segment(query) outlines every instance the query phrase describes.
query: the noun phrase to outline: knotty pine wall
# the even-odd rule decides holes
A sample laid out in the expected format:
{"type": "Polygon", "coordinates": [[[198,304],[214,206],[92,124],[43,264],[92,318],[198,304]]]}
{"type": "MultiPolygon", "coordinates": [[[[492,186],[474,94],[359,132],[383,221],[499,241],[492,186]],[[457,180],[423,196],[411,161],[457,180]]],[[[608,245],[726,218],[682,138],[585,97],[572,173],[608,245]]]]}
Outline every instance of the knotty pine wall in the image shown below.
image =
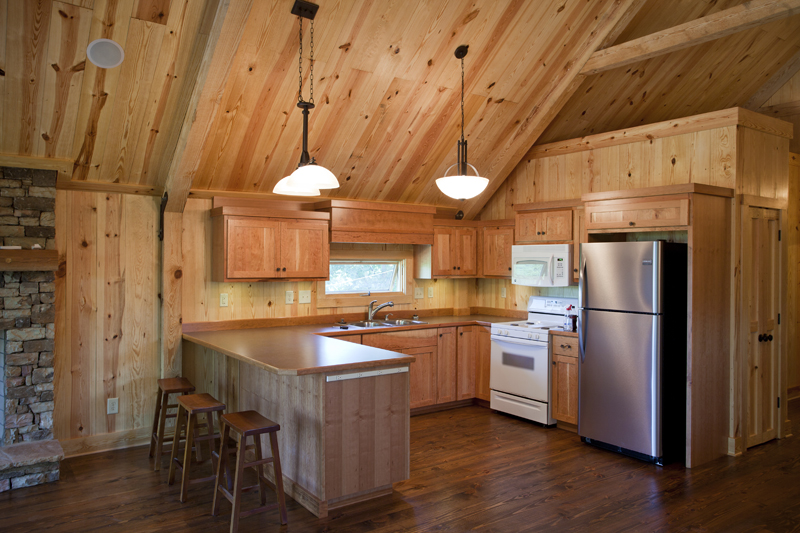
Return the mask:
{"type": "MultiPolygon", "coordinates": [[[[224,283],[211,281],[211,200],[201,199],[188,199],[183,216],[183,234],[182,243],[183,265],[182,288],[182,323],[243,319],[293,317],[358,312],[366,312],[366,306],[327,308],[317,308],[316,303],[317,282],[284,282],[224,283]],[[298,304],[299,290],[311,290],[311,304],[298,304]],[[285,305],[285,292],[289,290],[295,291],[295,304],[285,305]],[[229,307],[219,307],[219,293],[227,293],[229,297],[229,307]]],[[[394,310],[449,308],[466,308],[470,306],[469,295],[474,293],[475,280],[414,280],[414,287],[424,288],[425,298],[416,300],[411,304],[396,304],[394,310]],[[429,286],[434,288],[434,298],[427,298],[429,286]]],[[[373,249],[388,247],[412,249],[410,245],[335,245],[331,247],[373,249]]]]}
{"type": "Polygon", "coordinates": [[[157,380],[160,376],[159,333],[159,244],[157,233],[159,217],[159,199],[148,196],[58,190],[56,201],[56,246],[59,253],[60,265],[56,280],[56,337],[54,434],[69,455],[107,448],[112,440],[116,447],[128,440],[147,435],[152,419],[157,380]],[[119,414],[106,416],[106,399],[119,397],[119,414]]]}
{"type": "MultiPolygon", "coordinates": [[[[792,153],[790,157],[789,174],[789,202],[787,230],[788,248],[788,279],[789,295],[787,324],[792,326],[787,334],[788,346],[788,388],[800,388],[800,339],[797,334],[800,330],[800,154],[792,153]]],[[[800,136],[800,130],[796,135],[800,136]]],[[[794,391],[795,395],[800,391],[794,391]]]]}

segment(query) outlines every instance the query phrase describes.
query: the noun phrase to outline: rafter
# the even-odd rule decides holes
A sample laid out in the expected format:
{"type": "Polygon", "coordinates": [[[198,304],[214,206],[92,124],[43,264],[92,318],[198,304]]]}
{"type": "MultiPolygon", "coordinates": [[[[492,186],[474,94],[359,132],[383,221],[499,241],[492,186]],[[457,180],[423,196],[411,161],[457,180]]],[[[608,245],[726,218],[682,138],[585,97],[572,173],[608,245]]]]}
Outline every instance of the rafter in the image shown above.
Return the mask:
{"type": "Polygon", "coordinates": [[[584,75],[592,75],[714,40],[777,20],[800,13],[800,0],[753,0],[732,8],[615,46],[595,52],[580,71],[584,75]]]}

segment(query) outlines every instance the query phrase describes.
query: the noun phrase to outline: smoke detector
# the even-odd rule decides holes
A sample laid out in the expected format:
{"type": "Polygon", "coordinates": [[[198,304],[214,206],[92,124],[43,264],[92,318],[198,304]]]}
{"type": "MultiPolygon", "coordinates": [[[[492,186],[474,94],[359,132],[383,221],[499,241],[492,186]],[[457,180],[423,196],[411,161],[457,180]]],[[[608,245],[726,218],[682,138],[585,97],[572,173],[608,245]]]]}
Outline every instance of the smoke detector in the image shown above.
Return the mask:
{"type": "Polygon", "coordinates": [[[116,42],[109,39],[102,38],[92,41],[87,47],[87,57],[92,63],[98,67],[106,69],[114,68],[121,64],[124,59],[124,49],[116,42]]]}

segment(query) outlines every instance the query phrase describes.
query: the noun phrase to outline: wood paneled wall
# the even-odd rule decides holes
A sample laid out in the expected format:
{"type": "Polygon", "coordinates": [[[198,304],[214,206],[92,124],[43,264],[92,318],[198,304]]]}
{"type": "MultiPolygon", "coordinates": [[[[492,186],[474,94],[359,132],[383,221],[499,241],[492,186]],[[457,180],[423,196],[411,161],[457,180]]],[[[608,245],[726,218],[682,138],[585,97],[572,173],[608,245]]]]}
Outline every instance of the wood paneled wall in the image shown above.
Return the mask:
{"type": "MultiPolygon", "coordinates": [[[[183,238],[182,315],[183,323],[241,319],[272,318],[366,312],[366,306],[326,308],[316,308],[317,281],[296,282],[223,283],[211,281],[211,200],[199,199],[189,199],[183,215],[183,238]],[[299,304],[299,290],[311,290],[311,304],[299,304]],[[295,291],[295,304],[285,305],[285,292],[289,290],[295,291]],[[219,307],[219,293],[227,293],[229,297],[229,307],[219,307]]],[[[469,294],[473,293],[474,280],[414,280],[414,286],[424,288],[425,298],[416,300],[411,304],[396,304],[394,310],[449,308],[465,308],[470,306],[469,294]],[[434,288],[434,298],[428,298],[428,287],[434,288]]],[[[371,250],[393,247],[397,249],[410,249],[410,245],[356,245],[333,244],[332,248],[356,248],[371,250]]]]}
{"type": "Polygon", "coordinates": [[[800,154],[800,72],[798,72],[771,97],[758,111],[772,116],[776,116],[785,121],[790,122],[794,125],[794,137],[790,143],[790,151],[796,154],[800,154]]]}
{"type": "MultiPolygon", "coordinates": [[[[791,153],[790,157],[789,172],[789,207],[787,213],[788,219],[787,223],[788,233],[787,237],[788,256],[787,260],[788,274],[789,300],[787,304],[788,317],[786,323],[790,326],[786,337],[788,341],[788,388],[800,389],[800,340],[798,336],[800,332],[800,154],[791,153]]],[[[800,391],[795,391],[796,395],[800,391]]]]}
{"type": "Polygon", "coordinates": [[[157,236],[159,209],[158,198],[130,195],[59,190],[56,201],[56,243],[60,263],[56,281],[56,348],[54,433],[69,455],[112,447],[147,434],[151,420],[156,391],[156,380],[161,374],[159,347],[159,242],[157,236]],[[106,399],[119,397],[119,415],[106,415],[106,399]]]}

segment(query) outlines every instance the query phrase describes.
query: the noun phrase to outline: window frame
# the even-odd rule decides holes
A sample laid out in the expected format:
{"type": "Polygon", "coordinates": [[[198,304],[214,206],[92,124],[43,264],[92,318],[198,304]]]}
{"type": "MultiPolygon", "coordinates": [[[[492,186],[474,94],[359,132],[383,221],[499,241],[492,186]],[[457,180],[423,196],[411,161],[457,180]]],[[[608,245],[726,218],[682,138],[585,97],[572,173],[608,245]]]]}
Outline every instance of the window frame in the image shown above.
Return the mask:
{"type": "Polygon", "coordinates": [[[372,293],[371,297],[355,293],[333,294],[329,295],[325,293],[325,280],[317,281],[317,308],[348,307],[357,307],[366,306],[373,300],[379,300],[379,304],[390,300],[397,304],[408,304],[413,303],[413,252],[409,250],[340,250],[330,249],[330,262],[337,260],[380,261],[405,261],[404,269],[405,281],[403,291],[393,292],[382,292],[372,293]]]}

